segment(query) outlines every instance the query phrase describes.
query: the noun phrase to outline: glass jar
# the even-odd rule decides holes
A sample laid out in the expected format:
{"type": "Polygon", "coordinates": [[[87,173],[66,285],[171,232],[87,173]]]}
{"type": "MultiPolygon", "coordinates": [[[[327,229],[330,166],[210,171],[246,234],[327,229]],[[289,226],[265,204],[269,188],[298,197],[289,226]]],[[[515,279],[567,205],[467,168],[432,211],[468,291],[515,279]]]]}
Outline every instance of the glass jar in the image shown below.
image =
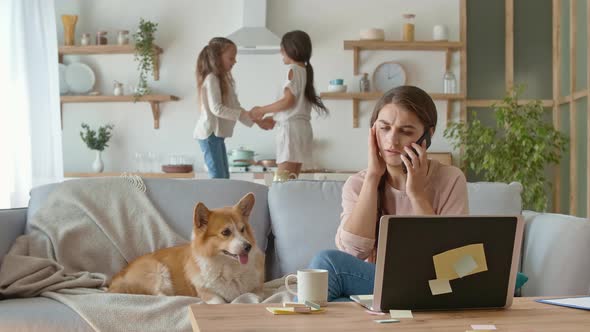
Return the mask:
{"type": "Polygon", "coordinates": [[[121,30],[118,32],[118,36],[117,39],[118,45],[124,45],[129,44],[129,31],[127,30],[121,30]]]}
{"type": "Polygon", "coordinates": [[[98,31],[96,35],[96,45],[106,45],[108,44],[107,35],[107,31],[98,31]]]}
{"type": "Polygon", "coordinates": [[[402,38],[403,41],[407,41],[409,42],[414,41],[415,21],[415,14],[404,14],[403,17],[403,21],[402,38]]]}
{"type": "Polygon", "coordinates": [[[359,82],[359,91],[362,92],[369,92],[370,90],[370,82],[368,78],[368,73],[363,73],[363,75],[359,82]]]}
{"type": "Polygon", "coordinates": [[[446,71],[443,77],[443,93],[448,94],[453,94],[457,93],[456,91],[456,87],[457,85],[455,76],[452,71],[446,71]]]}
{"type": "Polygon", "coordinates": [[[90,33],[83,33],[81,39],[81,45],[86,46],[86,45],[90,45],[90,33]]]}

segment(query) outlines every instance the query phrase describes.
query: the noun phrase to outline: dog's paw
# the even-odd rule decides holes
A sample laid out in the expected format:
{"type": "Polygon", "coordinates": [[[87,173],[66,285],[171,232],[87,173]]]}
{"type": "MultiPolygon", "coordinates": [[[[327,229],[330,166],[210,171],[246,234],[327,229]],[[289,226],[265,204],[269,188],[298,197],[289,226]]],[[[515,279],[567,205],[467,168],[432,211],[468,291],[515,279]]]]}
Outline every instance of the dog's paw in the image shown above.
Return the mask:
{"type": "Polygon", "coordinates": [[[217,295],[214,295],[209,299],[205,301],[208,304],[226,304],[227,302],[221,297],[217,295]]]}

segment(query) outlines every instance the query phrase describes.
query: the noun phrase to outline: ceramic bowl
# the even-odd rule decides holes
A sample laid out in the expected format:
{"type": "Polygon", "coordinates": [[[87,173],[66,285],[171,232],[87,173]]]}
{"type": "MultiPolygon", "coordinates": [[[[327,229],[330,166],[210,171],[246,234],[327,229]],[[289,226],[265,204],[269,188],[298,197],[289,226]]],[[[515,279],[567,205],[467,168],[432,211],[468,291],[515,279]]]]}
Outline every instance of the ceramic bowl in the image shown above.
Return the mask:
{"type": "Polygon", "coordinates": [[[363,40],[384,40],[385,38],[384,30],[383,29],[375,28],[366,28],[368,29],[364,29],[360,30],[360,39],[363,40]]]}
{"type": "Polygon", "coordinates": [[[347,90],[347,85],[333,85],[331,83],[328,87],[328,92],[346,92],[347,90]]]}

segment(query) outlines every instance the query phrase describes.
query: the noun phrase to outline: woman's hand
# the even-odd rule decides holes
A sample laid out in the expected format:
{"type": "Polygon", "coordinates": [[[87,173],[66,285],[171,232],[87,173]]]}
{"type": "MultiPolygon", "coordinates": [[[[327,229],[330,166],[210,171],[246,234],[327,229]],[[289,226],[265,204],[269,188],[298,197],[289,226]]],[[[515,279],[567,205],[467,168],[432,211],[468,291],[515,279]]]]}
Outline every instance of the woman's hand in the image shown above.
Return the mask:
{"type": "Polygon", "coordinates": [[[426,142],[422,142],[422,146],[412,142],[412,147],[416,150],[417,154],[408,146],[404,147],[405,152],[407,153],[408,157],[403,154],[401,156],[402,161],[405,165],[407,169],[406,192],[411,199],[425,199],[424,190],[426,183],[426,177],[428,170],[428,164],[426,148],[426,142]]]}
{"type": "Polygon", "coordinates": [[[375,123],[370,129],[368,140],[368,165],[367,176],[374,176],[380,178],[384,174],[386,169],[386,165],[384,160],[380,154],[377,141],[376,128],[375,123]]]}

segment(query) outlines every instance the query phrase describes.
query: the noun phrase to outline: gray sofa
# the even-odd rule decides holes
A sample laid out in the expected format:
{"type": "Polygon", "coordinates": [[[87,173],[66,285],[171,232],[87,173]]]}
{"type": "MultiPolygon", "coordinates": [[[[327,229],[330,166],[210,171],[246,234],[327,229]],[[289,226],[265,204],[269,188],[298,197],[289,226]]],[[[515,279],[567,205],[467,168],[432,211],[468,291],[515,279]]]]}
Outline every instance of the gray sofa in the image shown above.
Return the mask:
{"type": "MultiPolygon", "coordinates": [[[[267,254],[266,276],[267,280],[280,277],[306,266],[312,256],[320,250],[335,248],[334,236],[339,223],[342,181],[293,181],[273,184],[270,188],[255,183],[232,180],[191,180],[145,179],[147,192],[154,204],[177,232],[189,238],[192,225],[192,213],[195,202],[201,201],[211,208],[233,204],[247,192],[254,192],[257,202],[251,216],[258,244],[267,254]]],[[[590,261],[587,257],[590,252],[590,222],[586,219],[554,214],[544,214],[525,211],[526,226],[521,259],[521,271],[530,278],[522,290],[522,296],[570,295],[590,294],[590,261]]],[[[91,331],[90,326],[68,307],[58,302],[45,298],[30,298],[26,299],[0,299],[0,331],[91,331]]],[[[468,196],[471,215],[521,214],[521,185],[517,183],[508,184],[496,183],[468,183],[468,196]]],[[[27,221],[43,203],[58,183],[34,188],[31,193],[29,207],[25,209],[0,210],[0,263],[16,237],[26,232],[27,221]]]]}

